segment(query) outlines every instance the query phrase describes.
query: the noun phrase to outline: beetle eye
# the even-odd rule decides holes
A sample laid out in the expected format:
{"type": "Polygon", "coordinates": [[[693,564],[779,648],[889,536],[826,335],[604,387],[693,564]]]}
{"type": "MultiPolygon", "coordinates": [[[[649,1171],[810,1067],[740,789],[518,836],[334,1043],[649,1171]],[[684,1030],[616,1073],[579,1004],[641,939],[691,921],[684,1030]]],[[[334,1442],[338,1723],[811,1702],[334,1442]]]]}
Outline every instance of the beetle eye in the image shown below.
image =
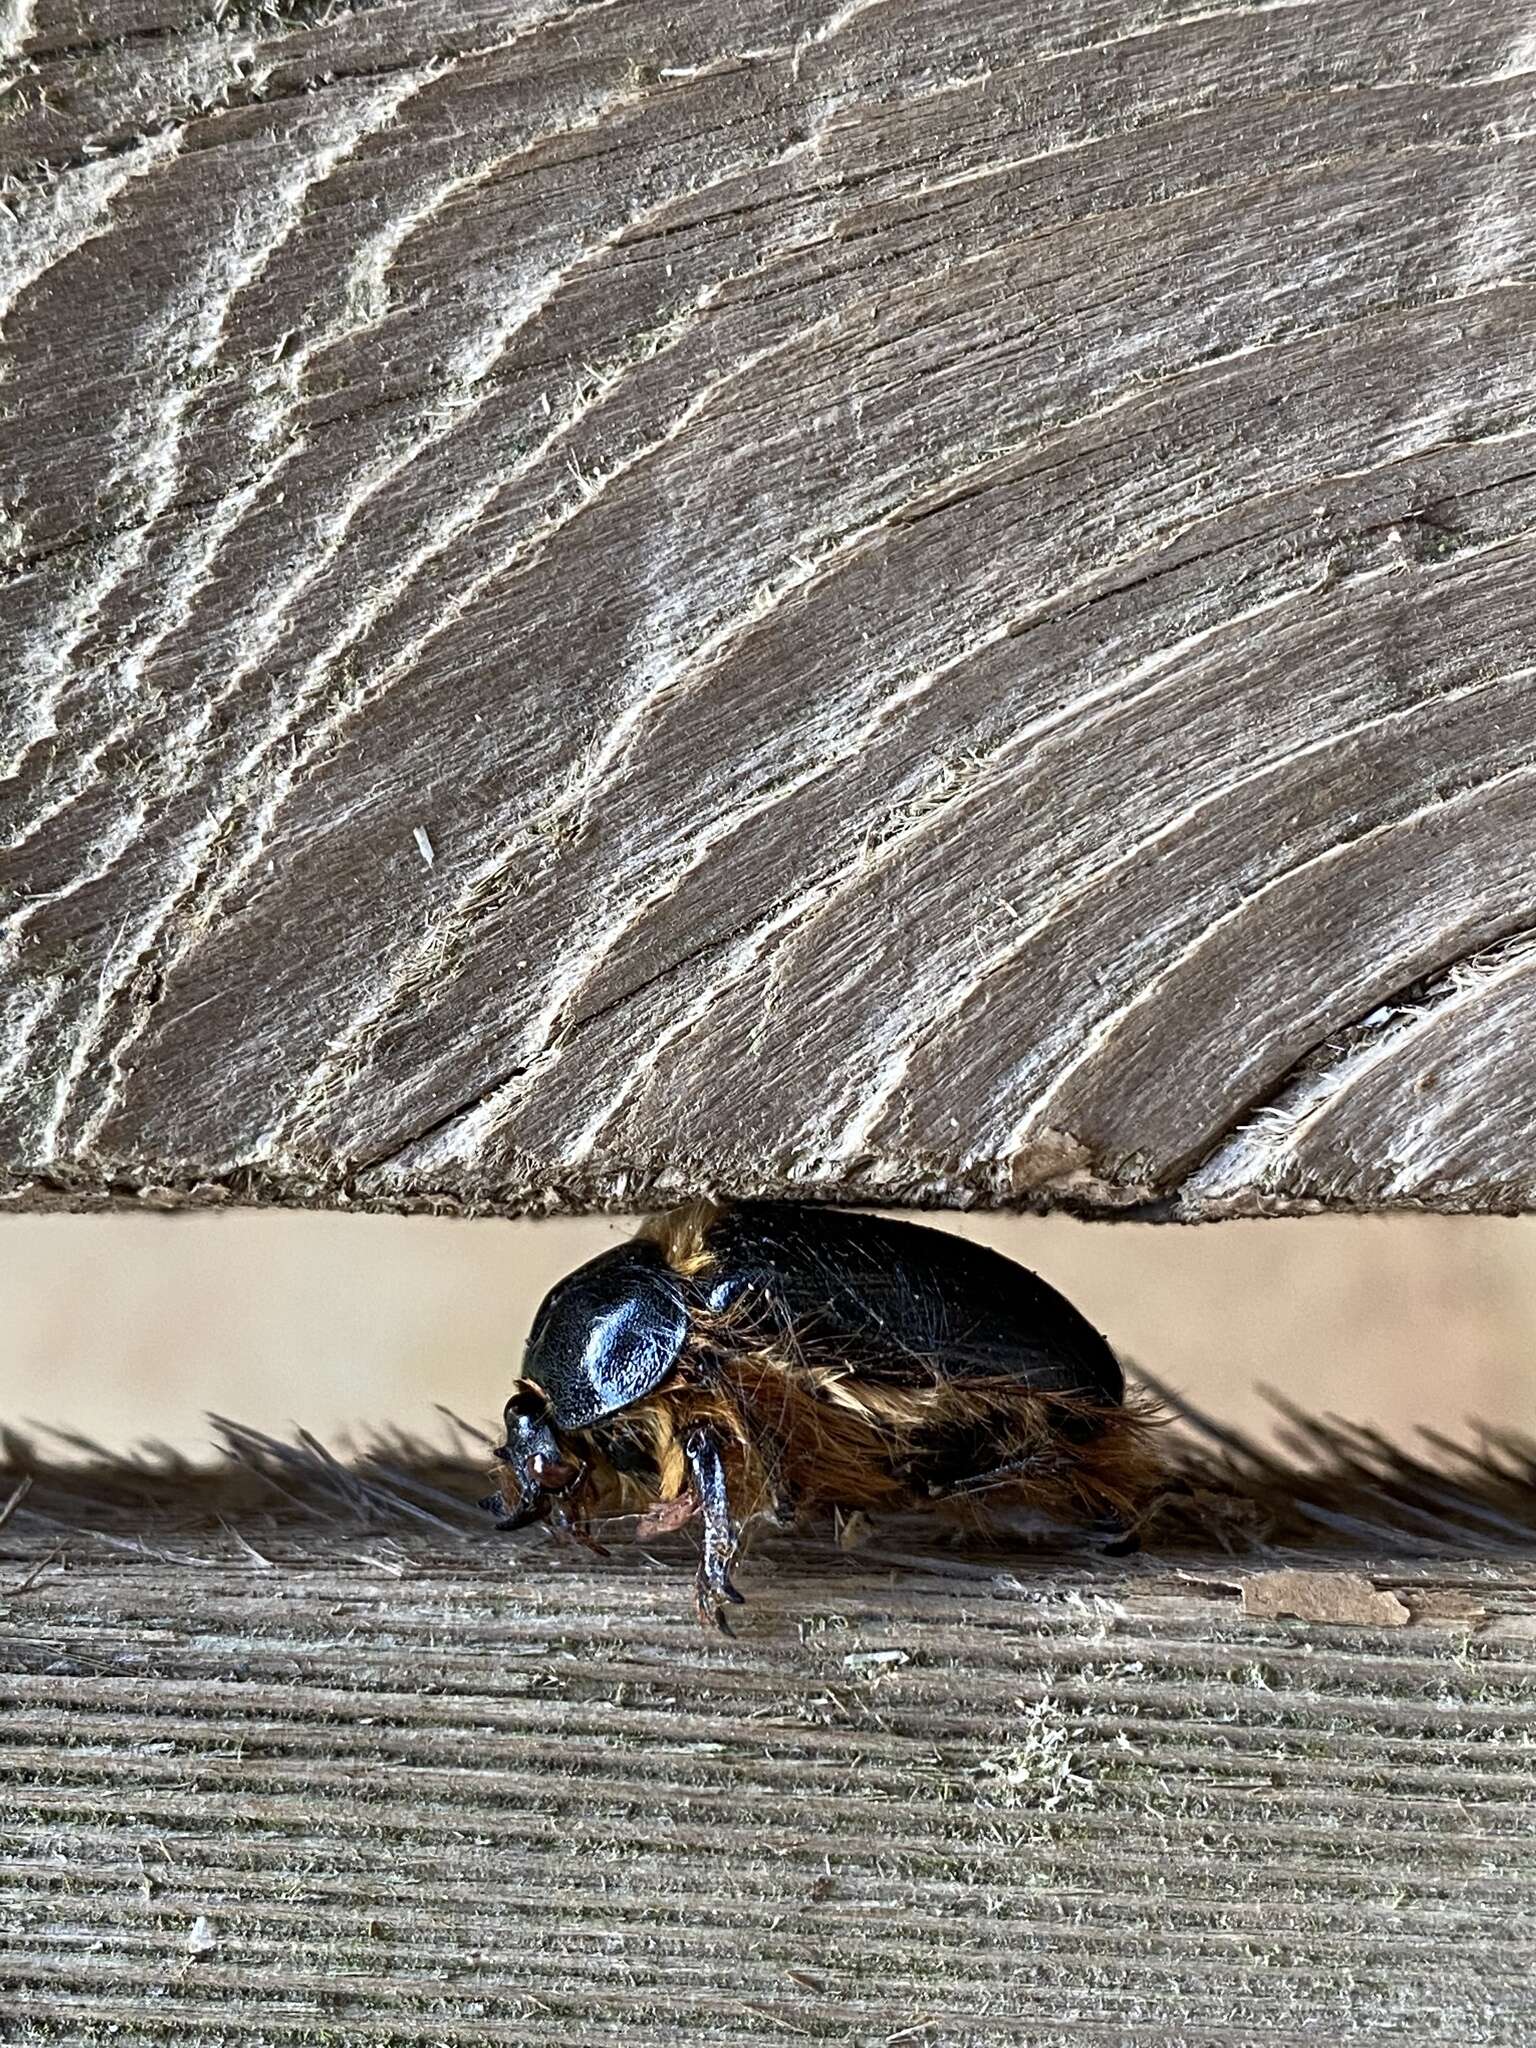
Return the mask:
{"type": "Polygon", "coordinates": [[[547,1418],[549,1410],[548,1400],[544,1392],[530,1381],[521,1384],[507,1402],[504,1411],[504,1419],[509,1429],[516,1420],[540,1422],[547,1418]]]}

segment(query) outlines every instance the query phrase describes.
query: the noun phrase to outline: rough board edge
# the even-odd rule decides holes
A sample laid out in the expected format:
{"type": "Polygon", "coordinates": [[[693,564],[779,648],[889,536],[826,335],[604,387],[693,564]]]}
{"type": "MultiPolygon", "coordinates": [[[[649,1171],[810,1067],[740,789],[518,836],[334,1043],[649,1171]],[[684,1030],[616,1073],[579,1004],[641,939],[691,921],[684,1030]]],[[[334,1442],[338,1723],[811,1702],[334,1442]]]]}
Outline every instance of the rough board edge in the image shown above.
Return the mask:
{"type": "Polygon", "coordinates": [[[407,1215],[519,1218],[650,1212],[701,1196],[723,1200],[780,1199],[847,1207],[960,1212],[1073,1215],[1082,1220],[1193,1223],[1240,1218],[1413,1213],[1521,1215],[1528,1209],[1518,1198],[1450,1204],[1405,1197],[1386,1203],[1334,1202],[1259,1190],[1205,1197],[1181,1190],[1160,1194],[1090,1178],[1011,1192],[980,1179],[914,1171],[905,1184],[885,1176],[839,1175],[834,1182],[799,1173],[742,1172],[725,1178],[716,1169],[678,1167],[645,1174],[621,1169],[558,1182],[541,1175],[517,1184],[473,1189],[424,1185],[372,1186],[369,1176],[281,1174],[262,1169],[183,1173],[155,1171],[57,1175],[0,1169],[0,1212],[31,1214],[211,1210],[234,1207],[407,1215]]]}

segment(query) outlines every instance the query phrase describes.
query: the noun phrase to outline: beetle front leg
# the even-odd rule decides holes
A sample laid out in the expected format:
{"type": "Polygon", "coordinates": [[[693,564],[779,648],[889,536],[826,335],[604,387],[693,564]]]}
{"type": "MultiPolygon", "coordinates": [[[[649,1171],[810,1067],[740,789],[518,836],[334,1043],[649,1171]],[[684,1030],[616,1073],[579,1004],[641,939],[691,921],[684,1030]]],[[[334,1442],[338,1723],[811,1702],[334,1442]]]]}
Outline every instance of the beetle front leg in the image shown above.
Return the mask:
{"type": "Polygon", "coordinates": [[[743,1604],[743,1597],[731,1582],[730,1569],[738,1550],[739,1536],[731,1516],[725,1473],[718,1446],[708,1431],[697,1427],[684,1436],[683,1447],[703,1525],[703,1550],[697,1579],[695,1604],[701,1622],[731,1634],[724,1612],[724,1603],[743,1604]]]}

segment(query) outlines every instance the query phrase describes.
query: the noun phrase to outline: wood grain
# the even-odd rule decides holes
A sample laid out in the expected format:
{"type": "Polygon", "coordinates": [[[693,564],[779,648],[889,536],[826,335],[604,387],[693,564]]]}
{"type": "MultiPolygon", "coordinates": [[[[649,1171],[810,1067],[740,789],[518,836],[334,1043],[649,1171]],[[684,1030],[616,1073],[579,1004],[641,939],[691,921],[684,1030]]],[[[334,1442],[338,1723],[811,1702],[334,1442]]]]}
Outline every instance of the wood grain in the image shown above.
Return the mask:
{"type": "Polygon", "coordinates": [[[758,1546],[743,1575],[751,1601],[736,1642],[706,1637],[687,1614],[687,1543],[618,1544],[606,1562],[472,1529],[458,1500],[478,1482],[462,1467],[356,1472],[290,1451],[259,1476],[237,1463],[212,1479],[129,1471],[39,1472],[0,1533],[0,1759],[6,1831],[0,1995],[15,2048],[114,2041],[344,2048],[676,2040],[964,2048],[1074,2042],[1188,2048],[1348,2040],[1520,2046],[1535,2026],[1536,1473],[1526,1472],[1523,1525],[1496,1488],[1456,1531],[1432,1491],[1404,1504],[1408,1535],[1383,1533],[1380,1502],[1357,1474],[1353,1504],[1366,1538],[1237,1557],[1186,1546],[1127,1562],[1037,1544],[1004,1553],[934,1550],[918,1531],[884,1528],[861,1550],[779,1537],[758,1546]],[[1350,1612],[1363,1577],[1389,1620],[1360,1626],[1245,1616],[1270,1577],[1303,1609],[1332,1583],[1350,1612]]]}
{"type": "Polygon", "coordinates": [[[1195,1216],[1313,1204],[1531,1208],[1536,1197],[1533,622],[1536,592],[1536,44],[1524,0],[1304,0],[1202,9],[1114,0],[727,0],[271,5],[9,0],[0,231],[5,946],[0,1158],[13,1201],[239,1197],[512,1210],[646,1202],[702,1186],[890,1202],[1024,1202],[1195,1216]]]}

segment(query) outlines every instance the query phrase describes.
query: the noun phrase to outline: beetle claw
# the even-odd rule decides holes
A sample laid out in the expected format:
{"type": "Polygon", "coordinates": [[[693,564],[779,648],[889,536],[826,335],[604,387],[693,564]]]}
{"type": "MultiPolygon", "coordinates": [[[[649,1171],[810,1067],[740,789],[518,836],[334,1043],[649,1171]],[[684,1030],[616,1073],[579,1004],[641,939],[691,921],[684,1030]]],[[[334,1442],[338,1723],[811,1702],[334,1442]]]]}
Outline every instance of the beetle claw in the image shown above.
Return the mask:
{"type": "Polygon", "coordinates": [[[696,1583],[694,1604],[697,1617],[705,1628],[717,1631],[728,1638],[734,1639],[735,1633],[721,1600],[727,1599],[742,1605],[742,1597],[733,1588],[725,1589],[709,1583],[701,1566],[696,1583]]]}

